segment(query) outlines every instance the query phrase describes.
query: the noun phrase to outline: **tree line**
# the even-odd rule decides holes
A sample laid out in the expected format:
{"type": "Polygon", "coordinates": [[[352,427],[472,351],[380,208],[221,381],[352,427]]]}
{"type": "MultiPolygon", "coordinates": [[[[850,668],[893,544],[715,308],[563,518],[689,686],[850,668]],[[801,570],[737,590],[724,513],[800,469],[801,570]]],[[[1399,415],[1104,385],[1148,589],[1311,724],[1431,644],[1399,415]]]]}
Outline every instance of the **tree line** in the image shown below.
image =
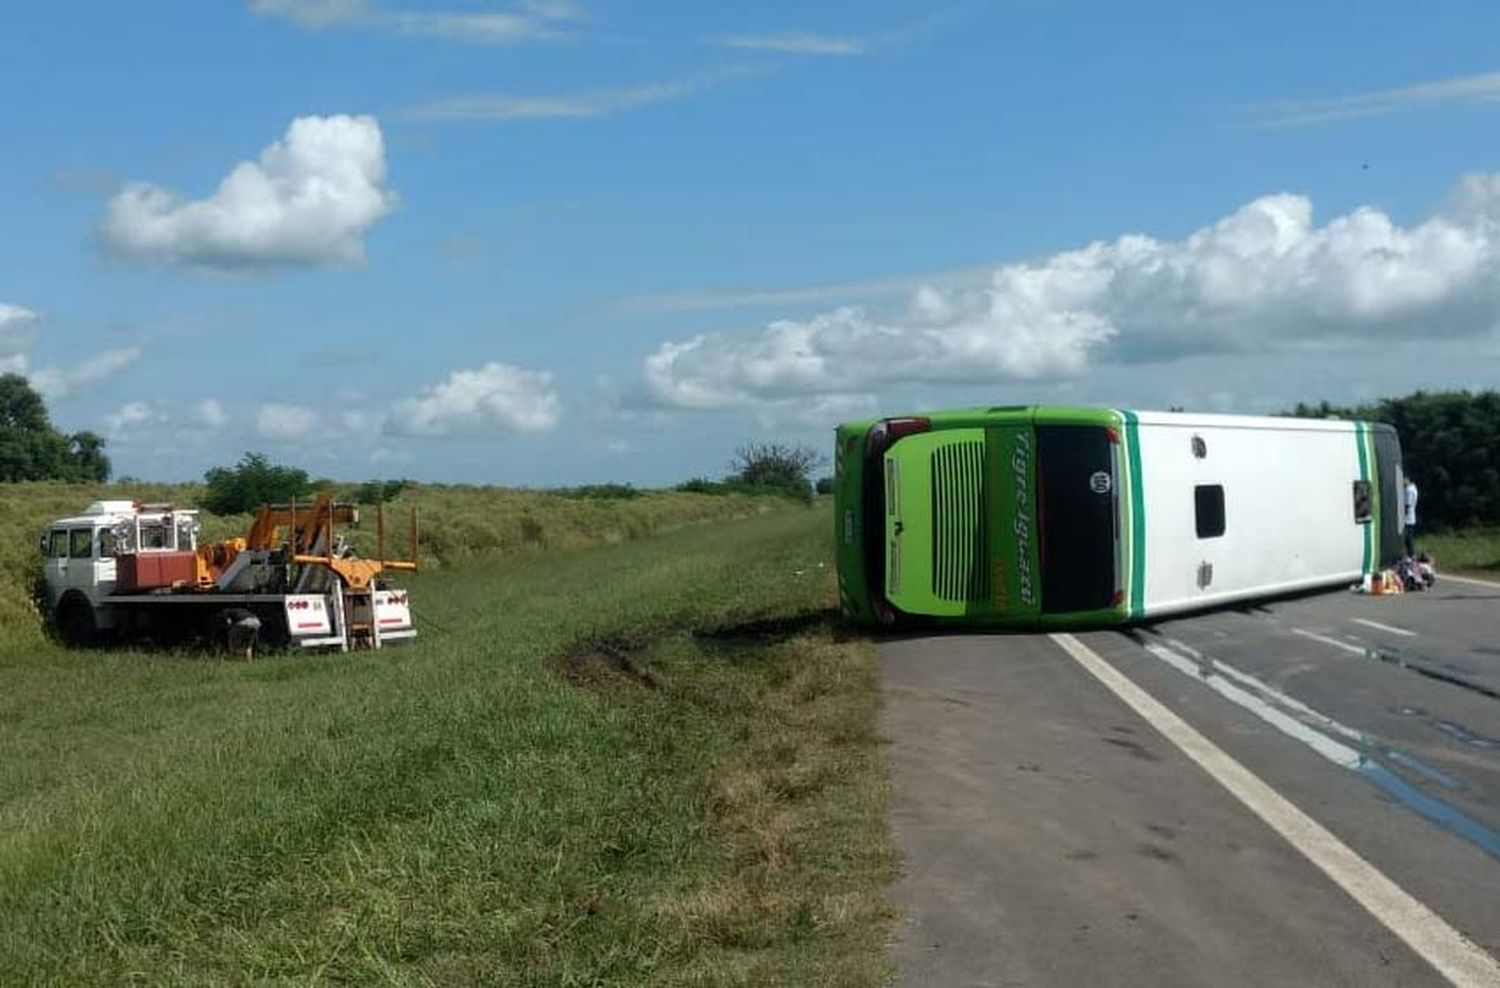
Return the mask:
{"type": "Polygon", "coordinates": [[[1390,423],[1398,431],[1402,447],[1404,470],[1419,487],[1419,524],[1424,528],[1463,528],[1481,525],[1500,525],[1500,392],[1488,390],[1477,393],[1465,391],[1424,392],[1353,406],[1337,406],[1324,401],[1314,404],[1299,403],[1288,414],[1303,417],[1326,417],[1390,423]]]}

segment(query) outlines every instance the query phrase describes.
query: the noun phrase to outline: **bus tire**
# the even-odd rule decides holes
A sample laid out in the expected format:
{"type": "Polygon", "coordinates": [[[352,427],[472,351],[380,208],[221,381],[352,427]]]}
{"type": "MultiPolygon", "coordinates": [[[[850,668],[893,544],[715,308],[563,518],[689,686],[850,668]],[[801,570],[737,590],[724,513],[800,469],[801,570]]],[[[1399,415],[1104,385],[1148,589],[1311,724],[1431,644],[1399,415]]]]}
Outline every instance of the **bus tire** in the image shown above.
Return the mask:
{"type": "Polygon", "coordinates": [[[59,602],[55,615],[55,620],[59,634],[64,643],[73,647],[87,647],[95,643],[98,637],[98,629],[92,605],[80,594],[71,594],[66,596],[59,602]]]}

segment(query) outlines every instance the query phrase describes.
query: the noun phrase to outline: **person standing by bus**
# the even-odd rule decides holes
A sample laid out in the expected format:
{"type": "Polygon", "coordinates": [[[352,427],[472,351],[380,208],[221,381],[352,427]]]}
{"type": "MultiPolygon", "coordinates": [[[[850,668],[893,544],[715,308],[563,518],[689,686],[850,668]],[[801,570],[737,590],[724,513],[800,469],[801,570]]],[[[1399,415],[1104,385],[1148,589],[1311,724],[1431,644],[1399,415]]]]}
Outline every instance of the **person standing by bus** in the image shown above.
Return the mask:
{"type": "Polygon", "coordinates": [[[1408,476],[1403,493],[1402,504],[1403,533],[1405,550],[1408,557],[1415,557],[1414,535],[1417,522],[1416,509],[1418,497],[1418,489],[1413,480],[1408,476]]]}

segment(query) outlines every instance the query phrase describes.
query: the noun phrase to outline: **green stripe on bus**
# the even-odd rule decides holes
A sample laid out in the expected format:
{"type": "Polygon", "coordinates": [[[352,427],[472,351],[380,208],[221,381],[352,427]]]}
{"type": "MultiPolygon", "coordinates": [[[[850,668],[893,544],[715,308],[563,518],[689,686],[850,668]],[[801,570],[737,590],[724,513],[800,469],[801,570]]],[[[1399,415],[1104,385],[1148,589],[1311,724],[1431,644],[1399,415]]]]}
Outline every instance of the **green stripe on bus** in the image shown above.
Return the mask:
{"type": "MultiPolygon", "coordinates": [[[[1367,448],[1367,432],[1363,422],[1355,422],[1355,434],[1358,459],[1360,480],[1367,483],[1370,479],[1370,458],[1367,448]]],[[[1362,572],[1373,572],[1373,537],[1372,522],[1365,522],[1363,533],[1363,553],[1362,572]]]]}
{"type": "Polygon", "coordinates": [[[1131,521],[1131,562],[1129,592],[1129,616],[1135,619],[1144,615],[1145,565],[1146,534],[1138,416],[1134,412],[1126,410],[1123,414],[1126,422],[1126,442],[1128,462],[1131,521]]]}
{"type": "Polygon", "coordinates": [[[1382,557],[1382,504],[1380,474],[1376,450],[1374,429],[1366,428],[1372,499],[1372,520],[1369,528],[1372,560],[1376,566],[1383,566],[1385,561],[1382,557]]]}

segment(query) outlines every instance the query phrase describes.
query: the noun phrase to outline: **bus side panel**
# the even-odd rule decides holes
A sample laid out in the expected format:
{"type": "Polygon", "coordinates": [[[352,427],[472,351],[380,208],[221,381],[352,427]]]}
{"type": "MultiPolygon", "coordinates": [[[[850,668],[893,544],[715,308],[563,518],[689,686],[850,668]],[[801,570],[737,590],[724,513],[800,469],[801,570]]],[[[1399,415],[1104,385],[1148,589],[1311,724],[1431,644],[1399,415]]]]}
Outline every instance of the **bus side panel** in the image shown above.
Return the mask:
{"type": "Polygon", "coordinates": [[[1144,612],[1153,615],[1357,580],[1364,569],[1367,525],[1355,521],[1354,481],[1372,478],[1363,439],[1352,423],[1260,419],[1231,424],[1218,417],[1141,413],[1139,430],[1144,524],[1144,612]],[[1199,538],[1199,486],[1211,506],[1214,486],[1223,489],[1223,533],[1199,538]]]}

